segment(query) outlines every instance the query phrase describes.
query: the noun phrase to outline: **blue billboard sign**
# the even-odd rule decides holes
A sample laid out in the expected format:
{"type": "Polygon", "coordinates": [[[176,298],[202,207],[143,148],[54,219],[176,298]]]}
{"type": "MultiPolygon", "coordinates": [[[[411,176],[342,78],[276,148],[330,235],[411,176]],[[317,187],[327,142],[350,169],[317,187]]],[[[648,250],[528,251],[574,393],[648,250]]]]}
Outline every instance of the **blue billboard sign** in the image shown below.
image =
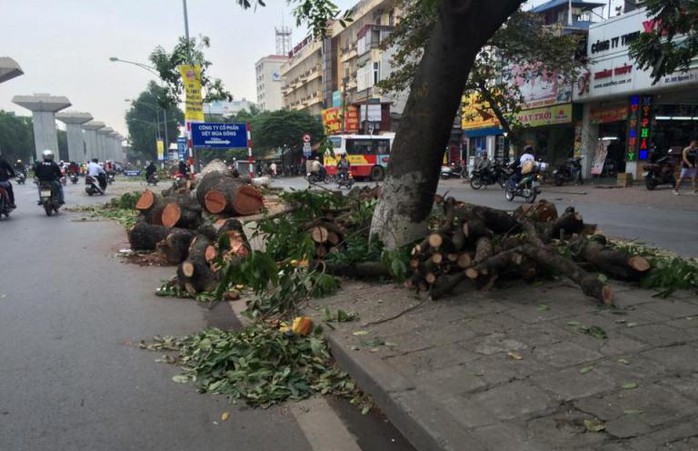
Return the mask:
{"type": "Polygon", "coordinates": [[[246,124],[222,123],[191,123],[191,129],[193,146],[200,148],[224,149],[229,148],[248,148],[246,124]]]}

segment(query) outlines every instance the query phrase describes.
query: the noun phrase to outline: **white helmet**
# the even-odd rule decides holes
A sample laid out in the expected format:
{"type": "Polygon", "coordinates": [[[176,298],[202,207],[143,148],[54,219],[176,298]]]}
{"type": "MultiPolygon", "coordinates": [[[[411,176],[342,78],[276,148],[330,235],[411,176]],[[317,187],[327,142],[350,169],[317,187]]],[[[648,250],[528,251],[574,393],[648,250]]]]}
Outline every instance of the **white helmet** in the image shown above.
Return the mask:
{"type": "Polygon", "coordinates": [[[49,161],[53,161],[54,157],[54,154],[52,150],[48,149],[47,149],[42,152],[43,158],[45,160],[49,161]]]}

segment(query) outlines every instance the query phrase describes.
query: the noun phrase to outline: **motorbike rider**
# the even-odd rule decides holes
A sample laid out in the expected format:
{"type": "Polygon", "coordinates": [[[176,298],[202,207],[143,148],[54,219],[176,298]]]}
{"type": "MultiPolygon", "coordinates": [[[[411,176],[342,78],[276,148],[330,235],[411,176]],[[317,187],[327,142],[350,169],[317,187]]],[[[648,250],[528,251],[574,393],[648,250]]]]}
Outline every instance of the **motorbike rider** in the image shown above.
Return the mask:
{"type": "Polygon", "coordinates": [[[11,178],[16,176],[15,172],[8,162],[3,158],[0,151],[0,187],[6,190],[8,194],[9,198],[10,208],[12,209],[16,208],[14,194],[12,185],[9,180],[11,178]]]}
{"type": "Polygon", "coordinates": [[[347,159],[346,154],[343,154],[337,164],[337,172],[340,179],[346,179],[350,170],[350,164],[347,159]]]}
{"type": "Polygon", "coordinates": [[[311,160],[310,166],[310,170],[311,174],[313,174],[317,176],[321,179],[325,179],[325,169],[321,162],[317,159],[313,159],[315,160],[311,160]]]}
{"type": "MultiPolygon", "coordinates": [[[[64,195],[62,185],[60,180],[63,175],[61,169],[54,160],[54,151],[47,149],[42,152],[43,161],[37,161],[34,167],[35,175],[39,181],[38,185],[40,193],[40,187],[42,182],[50,183],[57,192],[58,194],[58,201],[60,205],[64,205],[64,195]]],[[[41,202],[39,199],[39,205],[41,202]]]]}
{"type": "Polygon", "coordinates": [[[25,174],[26,176],[26,168],[24,164],[21,159],[18,159],[15,164],[14,167],[15,172],[21,172],[25,174]]]}
{"type": "Polygon", "coordinates": [[[106,160],[106,161],[103,168],[107,176],[113,175],[114,173],[114,166],[111,160],[106,160]]]}
{"type": "Polygon", "coordinates": [[[152,176],[156,173],[157,169],[154,163],[151,160],[147,166],[145,171],[146,179],[146,180],[150,180],[152,176]]]}
{"type": "Polygon", "coordinates": [[[102,167],[98,163],[98,158],[93,158],[87,167],[87,175],[96,178],[98,181],[99,186],[103,191],[106,187],[107,183],[107,178],[106,173],[102,167]]]}
{"type": "Polygon", "coordinates": [[[185,161],[184,160],[180,160],[178,166],[178,171],[182,176],[183,178],[188,179],[189,177],[189,168],[185,161]]]}
{"type": "Polygon", "coordinates": [[[482,171],[480,172],[485,173],[489,172],[492,166],[492,162],[493,161],[489,160],[487,152],[483,152],[481,159],[477,166],[477,170],[482,171]]]}
{"type": "Polygon", "coordinates": [[[69,164],[67,172],[72,175],[72,174],[76,174],[76,176],[79,172],[79,166],[75,161],[71,161],[69,164]]]}

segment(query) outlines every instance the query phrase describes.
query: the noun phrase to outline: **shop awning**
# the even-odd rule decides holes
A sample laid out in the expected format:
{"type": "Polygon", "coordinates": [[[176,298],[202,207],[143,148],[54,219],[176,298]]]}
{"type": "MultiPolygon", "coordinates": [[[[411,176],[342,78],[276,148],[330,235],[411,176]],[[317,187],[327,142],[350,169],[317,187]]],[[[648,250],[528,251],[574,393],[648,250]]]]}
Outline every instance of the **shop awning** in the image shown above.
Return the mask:
{"type": "Polygon", "coordinates": [[[494,135],[503,135],[503,130],[497,127],[488,127],[486,128],[474,129],[468,130],[464,130],[463,133],[466,137],[471,138],[494,135]]]}

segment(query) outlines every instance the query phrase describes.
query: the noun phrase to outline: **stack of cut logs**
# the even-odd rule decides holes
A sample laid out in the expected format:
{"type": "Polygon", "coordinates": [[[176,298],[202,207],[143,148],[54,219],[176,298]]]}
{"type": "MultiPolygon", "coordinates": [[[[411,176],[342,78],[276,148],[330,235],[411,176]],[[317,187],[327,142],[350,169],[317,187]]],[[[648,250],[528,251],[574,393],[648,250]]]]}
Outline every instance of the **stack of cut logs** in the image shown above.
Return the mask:
{"type": "Polygon", "coordinates": [[[462,282],[472,280],[479,289],[489,289],[501,277],[513,277],[531,280],[539,274],[562,274],[578,284],[584,293],[606,304],[613,303],[613,290],[596,272],[621,280],[638,280],[650,269],[650,264],[645,258],[607,247],[605,237],[595,234],[597,226],[584,223],[580,214],[570,207],[559,217],[555,205],[544,200],[520,207],[513,215],[501,210],[458,202],[451,198],[446,199],[436,198],[444,210],[443,218],[433,232],[413,248],[410,263],[412,275],[405,285],[423,292],[428,290],[433,300],[446,295],[462,282]]]}
{"type": "Polygon", "coordinates": [[[224,165],[212,170],[206,171],[193,192],[189,184],[166,190],[161,195],[148,190],[143,192],[135,207],[140,213],[135,226],[128,232],[132,250],[156,250],[168,264],[178,265],[177,280],[180,286],[192,294],[212,290],[217,284],[219,268],[217,262],[248,256],[250,249],[241,222],[231,217],[259,213],[263,207],[263,197],[256,187],[229,174],[224,165]],[[202,216],[203,210],[218,218],[214,223],[207,223],[202,216]]]}

